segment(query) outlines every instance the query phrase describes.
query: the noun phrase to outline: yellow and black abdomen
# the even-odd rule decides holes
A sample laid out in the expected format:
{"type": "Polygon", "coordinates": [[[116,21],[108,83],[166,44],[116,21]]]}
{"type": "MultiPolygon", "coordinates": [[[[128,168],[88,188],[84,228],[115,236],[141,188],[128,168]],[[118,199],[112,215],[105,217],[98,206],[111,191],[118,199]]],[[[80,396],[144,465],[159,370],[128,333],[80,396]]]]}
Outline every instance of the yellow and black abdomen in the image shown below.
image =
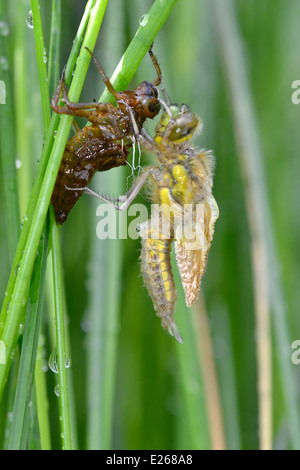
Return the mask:
{"type": "Polygon", "coordinates": [[[155,228],[151,230],[151,218],[140,226],[140,234],[142,238],[141,263],[141,270],[146,288],[152,299],[157,316],[161,318],[162,327],[168,330],[171,335],[176,337],[177,341],[182,343],[182,339],[176,327],[174,319],[175,305],[177,297],[171,266],[171,262],[170,257],[172,238],[168,239],[159,238],[155,228]]]}

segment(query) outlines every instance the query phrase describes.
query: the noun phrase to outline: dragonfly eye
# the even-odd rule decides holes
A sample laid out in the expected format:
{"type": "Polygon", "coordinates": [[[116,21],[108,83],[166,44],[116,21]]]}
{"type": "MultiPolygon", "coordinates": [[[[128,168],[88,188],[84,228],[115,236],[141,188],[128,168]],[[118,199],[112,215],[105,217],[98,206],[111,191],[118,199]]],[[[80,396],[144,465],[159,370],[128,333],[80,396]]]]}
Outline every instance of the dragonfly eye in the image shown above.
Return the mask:
{"type": "Polygon", "coordinates": [[[195,114],[189,110],[190,109],[184,104],[180,106],[176,105],[170,105],[168,112],[164,112],[161,117],[156,127],[156,133],[162,137],[167,131],[168,135],[169,142],[177,143],[181,143],[187,140],[192,137],[196,130],[199,129],[201,122],[200,118],[195,114]],[[170,123],[170,115],[172,115],[173,119],[170,123]]]}
{"type": "Polygon", "coordinates": [[[190,112],[185,113],[187,114],[180,114],[175,118],[175,122],[169,135],[169,139],[174,142],[183,141],[189,139],[194,133],[199,126],[200,120],[197,115],[190,112]]]}

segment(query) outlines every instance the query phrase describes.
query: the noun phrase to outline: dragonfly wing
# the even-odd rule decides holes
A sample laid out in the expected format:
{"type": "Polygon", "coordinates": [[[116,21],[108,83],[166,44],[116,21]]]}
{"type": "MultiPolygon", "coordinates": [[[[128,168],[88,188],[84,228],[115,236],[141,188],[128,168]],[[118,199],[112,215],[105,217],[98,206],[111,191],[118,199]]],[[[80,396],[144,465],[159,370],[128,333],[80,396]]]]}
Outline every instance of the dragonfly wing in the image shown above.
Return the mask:
{"type": "MultiPolygon", "coordinates": [[[[214,225],[219,215],[218,206],[212,195],[204,203],[202,207],[202,217],[196,217],[198,211],[193,211],[193,216],[191,220],[194,235],[193,239],[187,239],[184,231],[183,236],[175,239],[175,249],[176,259],[181,278],[182,284],[185,294],[186,306],[192,306],[198,299],[202,278],[205,273],[207,262],[207,258],[214,232],[214,225]]],[[[176,229],[175,236],[176,238],[176,229]]]]}

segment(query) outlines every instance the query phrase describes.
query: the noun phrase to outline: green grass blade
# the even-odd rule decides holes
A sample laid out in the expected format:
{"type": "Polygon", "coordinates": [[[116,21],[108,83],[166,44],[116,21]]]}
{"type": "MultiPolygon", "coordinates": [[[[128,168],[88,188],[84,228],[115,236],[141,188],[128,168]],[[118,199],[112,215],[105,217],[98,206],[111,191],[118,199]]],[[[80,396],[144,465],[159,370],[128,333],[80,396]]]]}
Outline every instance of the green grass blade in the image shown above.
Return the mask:
{"type": "MultiPolygon", "coordinates": [[[[38,197],[27,239],[19,270],[19,274],[16,280],[13,291],[14,301],[10,303],[3,332],[2,339],[4,341],[8,357],[10,357],[16,337],[19,319],[22,306],[26,300],[27,295],[36,252],[47,212],[60,163],[69,133],[72,121],[72,117],[68,116],[62,116],[43,181],[38,197]]],[[[83,45],[93,49],[99,30],[107,2],[99,0],[95,3],[87,29],[83,45]]],[[[70,90],[70,99],[75,101],[78,100],[87,70],[90,56],[84,48],[78,59],[76,69],[70,90]]],[[[9,363],[0,367],[0,395],[2,395],[9,367],[9,363]]]]}
{"type": "Polygon", "coordinates": [[[214,450],[226,450],[226,442],[224,430],[223,414],[220,397],[220,393],[215,361],[214,353],[209,322],[203,297],[201,294],[197,303],[193,309],[193,319],[197,340],[199,360],[201,367],[205,393],[205,400],[207,412],[211,442],[211,448],[214,450]]]}
{"type": "Polygon", "coordinates": [[[24,217],[31,190],[32,180],[32,170],[33,166],[31,148],[31,141],[33,129],[28,113],[28,108],[33,105],[29,100],[29,90],[33,91],[32,85],[34,81],[29,79],[29,72],[34,65],[34,54],[29,54],[27,45],[33,46],[33,39],[32,30],[27,27],[26,18],[29,8],[29,2],[26,0],[20,0],[15,20],[14,37],[14,53],[13,57],[14,69],[14,98],[15,120],[16,148],[18,159],[21,165],[17,173],[18,179],[19,201],[21,217],[24,217]]]}
{"type": "Polygon", "coordinates": [[[52,96],[55,91],[59,78],[60,70],[60,45],[61,31],[61,0],[54,0],[52,3],[51,26],[50,39],[48,69],[48,79],[49,83],[50,95],[52,96]]]}
{"type": "Polygon", "coordinates": [[[0,0],[0,21],[7,26],[7,35],[0,34],[0,45],[2,65],[0,77],[5,87],[5,103],[0,103],[0,148],[2,177],[1,177],[4,193],[6,212],[7,232],[11,262],[12,263],[18,240],[20,231],[20,217],[18,195],[17,185],[15,137],[14,128],[13,103],[9,65],[7,46],[7,36],[9,34],[5,4],[5,0],[0,0]]]}
{"type": "Polygon", "coordinates": [[[34,33],[37,59],[40,89],[44,132],[46,135],[46,130],[48,129],[51,115],[50,105],[49,84],[48,79],[47,68],[45,60],[45,48],[40,9],[39,0],[31,0],[32,13],[33,19],[34,29],[33,27],[34,33]]]}
{"type": "Polygon", "coordinates": [[[25,323],[23,338],[23,346],[21,350],[21,354],[15,400],[13,412],[9,444],[9,449],[16,450],[25,449],[27,441],[29,413],[30,409],[30,403],[32,399],[32,391],[36,358],[38,343],[39,332],[43,306],[43,298],[45,274],[48,245],[46,234],[48,229],[46,229],[44,237],[39,246],[39,251],[35,263],[33,275],[30,288],[30,296],[25,323]]]}
{"type": "Polygon", "coordinates": [[[220,386],[220,390],[222,406],[222,410],[226,440],[226,448],[229,450],[241,450],[241,431],[239,423],[238,401],[236,379],[236,374],[234,368],[234,358],[231,332],[229,322],[229,315],[225,308],[219,307],[213,311],[212,322],[214,326],[213,345],[218,375],[218,379],[220,386]]]}
{"type": "MultiPolygon", "coordinates": [[[[54,132],[57,131],[60,120],[60,116],[53,112],[48,131],[45,138],[45,144],[43,148],[39,166],[37,172],[34,182],[29,203],[27,208],[26,217],[23,224],[9,280],[1,311],[0,322],[0,337],[1,337],[7,313],[8,306],[10,302],[16,279],[15,272],[20,263],[30,228],[34,211],[40,191],[41,186],[45,173],[54,139],[54,132]]],[[[78,53],[89,16],[91,10],[95,4],[95,0],[89,0],[86,6],[86,8],[78,29],[69,58],[66,71],[66,81],[69,83],[74,68],[78,53]]]]}
{"type": "Polygon", "coordinates": [[[55,310],[55,315],[57,350],[57,360],[59,383],[59,397],[60,405],[61,427],[62,448],[66,450],[72,450],[70,418],[70,411],[68,389],[68,381],[66,363],[67,358],[66,347],[66,339],[64,313],[64,301],[62,277],[62,271],[60,249],[59,229],[56,224],[54,214],[52,214],[51,221],[51,242],[53,261],[53,280],[54,288],[55,310]]]}
{"type": "Polygon", "coordinates": [[[51,450],[51,434],[50,430],[49,413],[49,404],[48,399],[46,378],[45,367],[45,337],[40,333],[36,360],[35,371],[35,385],[37,408],[37,418],[39,427],[39,431],[40,441],[41,450],[51,450]]]}

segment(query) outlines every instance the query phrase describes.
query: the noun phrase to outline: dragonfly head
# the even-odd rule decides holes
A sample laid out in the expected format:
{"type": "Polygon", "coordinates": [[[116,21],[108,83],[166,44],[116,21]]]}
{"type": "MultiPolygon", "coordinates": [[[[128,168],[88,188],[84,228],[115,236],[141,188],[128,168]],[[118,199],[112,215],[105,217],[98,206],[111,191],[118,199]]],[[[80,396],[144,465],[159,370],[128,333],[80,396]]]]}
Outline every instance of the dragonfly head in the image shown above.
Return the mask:
{"type": "Polygon", "coordinates": [[[156,141],[162,140],[168,128],[168,134],[167,139],[174,144],[182,143],[190,139],[196,131],[202,128],[202,123],[199,117],[194,113],[184,104],[180,106],[176,105],[171,105],[168,107],[168,111],[163,112],[155,130],[156,132],[156,141]]]}

